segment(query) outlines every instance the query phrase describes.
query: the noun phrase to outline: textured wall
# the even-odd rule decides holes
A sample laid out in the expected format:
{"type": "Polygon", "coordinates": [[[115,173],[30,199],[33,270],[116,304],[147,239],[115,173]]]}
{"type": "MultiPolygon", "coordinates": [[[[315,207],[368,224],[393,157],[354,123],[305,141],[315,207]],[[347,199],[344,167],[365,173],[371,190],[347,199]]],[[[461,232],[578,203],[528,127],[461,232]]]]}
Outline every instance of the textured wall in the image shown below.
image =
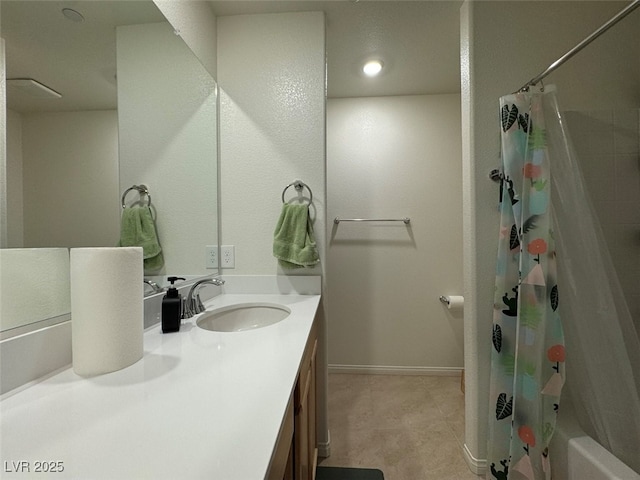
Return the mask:
{"type": "Polygon", "coordinates": [[[0,314],[0,330],[5,330],[38,321],[66,314],[70,311],[70,301],[69,280],[70,276],[69,259],[69,252],[67,248],[52,248],[22,249],[13,248],[9,249],[0,249],[0,314]],[[30,288],[23,288],[28,284],[30,288]]]}
{"type": "MultiPolygon", "coordinates": [[[[285,186],[297,179],[307,183],[314,193],[311,211],[315,219],[315,231],[322,262],[325,261],[323,233],[325,229],[325,102],[324,16],[318,12],[293,14],[243,15],[218,18],[218,79],[221,90],[221,145],[222,243],[236,246],[236,268],[227,274],[275,274],[282,271],[272,254],[273,232],[281,210],[281,195],[285,186]]],[[[321,274],[321,266],[312,269],[296,270],[294,274],[321,274]]],[[[292,186],[287,192],[287,199],[296,197],[292,186]]]]}
{"type": "Polygon", "coordinates": [[[453,371],[463,366],[463,312],[451,313],[439,301],[439,295],[458,295],[462,293],[462,200],[460,126],[460,95],[433,95],[340,99],[330,99],[328,103],[327,160],[328,218],[412,218],[409,229],[402,223],[341,223],[328,231],[329,352],[330,366],[384,370],[453,371]]]}

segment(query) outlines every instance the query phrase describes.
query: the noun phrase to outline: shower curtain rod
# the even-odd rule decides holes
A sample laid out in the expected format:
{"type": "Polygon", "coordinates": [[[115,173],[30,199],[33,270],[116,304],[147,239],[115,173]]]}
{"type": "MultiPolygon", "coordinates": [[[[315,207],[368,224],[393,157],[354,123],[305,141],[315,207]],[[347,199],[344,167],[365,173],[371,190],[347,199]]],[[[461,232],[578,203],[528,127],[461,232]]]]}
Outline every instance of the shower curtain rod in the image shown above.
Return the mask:
{"type": "Polygon", "coordinates": [[[602,34],[621,20],[635,9],[640,6],[640,0],[634,0],[617,14],[590,35],[566,53],[560,58],[554,62],[542,72],[532,79],[519,89],[516,93],[528,91],[530,87],[534,86],[544,78],[584,48],[602,34]]]}

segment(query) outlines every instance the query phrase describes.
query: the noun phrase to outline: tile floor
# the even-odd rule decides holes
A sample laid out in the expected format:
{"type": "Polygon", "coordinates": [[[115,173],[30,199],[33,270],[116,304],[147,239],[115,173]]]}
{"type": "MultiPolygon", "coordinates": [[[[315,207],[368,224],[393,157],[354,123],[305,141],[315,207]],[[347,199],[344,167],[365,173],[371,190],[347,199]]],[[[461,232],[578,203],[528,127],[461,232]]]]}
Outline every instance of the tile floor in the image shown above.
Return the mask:
{"type": "Polygon", "coordinates": [[[329,374],[329,424],[331,436],[331,456],[320,460],[319,465],[371,468],[377,468],[383,471],[385,480],[479,480],[483,478],[473,474],[468,468],[462,454],[464,430],[464,396],[460,391],[460,377],[432,376],[329,374]]]}

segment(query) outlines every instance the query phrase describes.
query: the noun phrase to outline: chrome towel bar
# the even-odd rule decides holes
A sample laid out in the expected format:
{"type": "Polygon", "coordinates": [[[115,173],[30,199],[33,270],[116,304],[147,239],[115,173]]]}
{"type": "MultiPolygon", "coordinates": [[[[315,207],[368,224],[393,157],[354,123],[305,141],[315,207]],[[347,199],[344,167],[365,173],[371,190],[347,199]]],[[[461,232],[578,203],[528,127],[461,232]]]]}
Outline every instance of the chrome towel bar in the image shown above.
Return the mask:
{"type": "Polygon", "coordinates": [[[397,219],[364,219],[360,218],[350,219],[346,219],[337,217],[333,220],[336,225],[342,222],[399,222],[401,221],[408,225],[410,222],[410,218],[406,217],[397,219]]]}

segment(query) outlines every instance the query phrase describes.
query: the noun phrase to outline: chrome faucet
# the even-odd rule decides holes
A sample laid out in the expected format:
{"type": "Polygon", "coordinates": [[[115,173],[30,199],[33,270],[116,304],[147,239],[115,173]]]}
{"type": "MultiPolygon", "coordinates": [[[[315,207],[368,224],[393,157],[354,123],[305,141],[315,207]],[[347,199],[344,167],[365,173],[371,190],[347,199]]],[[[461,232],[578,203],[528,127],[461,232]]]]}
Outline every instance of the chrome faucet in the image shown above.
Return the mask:
{"type": "Polygon", "coordinates": [[[211,284],[217,286],[221,286],[226,282],[220,278],[206,278],[208,279],[203,279],[196,282],[192,285],[186,298],[185,299],[185,303],[183,311],[183,318],[190,318],[195,315],[203,312],[205,309],[200,298],[200,295],[198,291],[200,287],[207,284],[211,284]]]}
{"type": "Polygon", "coordinates": [[[152,288],[152,292],[148,294],[145,295],[148,295],[155,294],[163,292],[165,289],[161,287],[155,282],[151,280],[146,280],[146,279],[142,282],[147,285],[148,285],[152,288]]]}

